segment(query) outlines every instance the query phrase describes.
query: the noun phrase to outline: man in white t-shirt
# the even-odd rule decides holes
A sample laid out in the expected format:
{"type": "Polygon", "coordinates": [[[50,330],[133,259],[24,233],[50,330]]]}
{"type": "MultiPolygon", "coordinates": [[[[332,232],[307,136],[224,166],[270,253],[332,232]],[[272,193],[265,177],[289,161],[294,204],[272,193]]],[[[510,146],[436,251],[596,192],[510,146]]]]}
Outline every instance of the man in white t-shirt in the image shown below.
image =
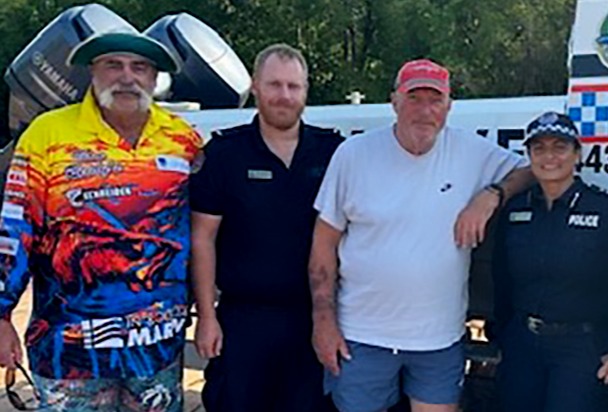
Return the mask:
{"type": "Polygon", "coordinates": [[[385,410],[396,403],[403,392],[410,397],[413,412],[456,412],[464,371],[463,337],[467,303],[467,283],[471,248],[483,240],[485,224],[505,198],[527,186],[531,178],[523,158],[472,133],[445,126],[451,102],[448,70],[428,59],[407,62],[398,73],[392,103],[397,116],[396,124],[349,139],[334,154],[315,203],[319,215],[315,229],[310,266],[314,326],[313,341],[317,355],[326,368],[326,389],[331,392],[336,406],[343,412],[365,412],[385,410]]]}

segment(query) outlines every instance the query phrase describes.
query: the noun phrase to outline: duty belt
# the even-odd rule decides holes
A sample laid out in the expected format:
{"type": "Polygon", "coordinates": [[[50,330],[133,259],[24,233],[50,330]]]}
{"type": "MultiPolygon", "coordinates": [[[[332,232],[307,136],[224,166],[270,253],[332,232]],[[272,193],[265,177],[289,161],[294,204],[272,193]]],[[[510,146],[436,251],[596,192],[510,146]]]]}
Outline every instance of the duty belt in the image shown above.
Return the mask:
{"type": "Polygon", "coordinates": [[[530,315],[526,317],[526,324],[528,329],[533,333],[537,335],[556,335],[579,334],[584,334],[593,332],[594,328],[593,324],[591,322],[571,323],[547,322],[536,316],[530,315]]]}

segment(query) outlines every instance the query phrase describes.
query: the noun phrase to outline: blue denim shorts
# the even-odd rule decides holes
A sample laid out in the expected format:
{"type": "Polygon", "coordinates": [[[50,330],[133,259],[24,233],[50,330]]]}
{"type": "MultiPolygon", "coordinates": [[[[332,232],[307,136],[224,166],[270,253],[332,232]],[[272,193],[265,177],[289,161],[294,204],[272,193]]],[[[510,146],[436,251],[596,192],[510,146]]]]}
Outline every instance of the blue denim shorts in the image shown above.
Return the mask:
{"type": "Polygon", "coordinates": [[[324,384],[326,392],[331,393],[335,404],[341,412],[360,412],[381,411],[397,403],[402,393],[419,402],[430,404],[458,404],[464,378],[464,344],[460,341],[445,349],[429,351],[405,351],[389,349],[355,342],[346,341],[352,357],[350,361],[342,360],[340,374],[336,377],[326,370],[324,384]]]}

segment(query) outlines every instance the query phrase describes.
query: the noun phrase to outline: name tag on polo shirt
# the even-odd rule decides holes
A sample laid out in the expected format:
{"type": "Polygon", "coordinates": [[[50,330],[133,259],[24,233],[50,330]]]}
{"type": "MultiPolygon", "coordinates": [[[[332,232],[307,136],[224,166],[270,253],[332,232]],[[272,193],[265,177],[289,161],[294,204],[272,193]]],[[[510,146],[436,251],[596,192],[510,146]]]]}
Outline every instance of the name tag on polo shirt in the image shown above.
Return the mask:
{"type": "Polygon", "coordinates": [[[182,158],[177,156],[165,155],[161,155],[156,157],[156,163],[157,169],[163,171],[168,171],[189,174],[191,169],[188,161],[182,158]]]}
{"type": "Polygon", "coordinates": [[[251,169],[247,171],[248,175],[248,178],[254,180],[272,180],[273,176],[273,175],[272,171],[268,170],[251,170],[251,169]]]}
{"type": "Polygon", "coordinates": [[[532,219],[532,212],[530,211],[520,211],[518,212],[511,212],[509,215],[509,221],[512,222],[530,222],[532,219]]]}

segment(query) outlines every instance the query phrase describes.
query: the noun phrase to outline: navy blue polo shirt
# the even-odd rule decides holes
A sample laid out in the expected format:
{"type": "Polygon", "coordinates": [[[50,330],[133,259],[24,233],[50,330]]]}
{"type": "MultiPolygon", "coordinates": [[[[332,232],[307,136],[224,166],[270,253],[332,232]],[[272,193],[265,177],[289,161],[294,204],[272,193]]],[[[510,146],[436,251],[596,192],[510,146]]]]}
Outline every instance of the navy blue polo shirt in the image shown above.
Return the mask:
{"type": "Polygon", "coordinates": [[[191,178],[190,187],[191,206],[193,211],[222,217],[216,244],[216,283],[222,294],[222,302],[229,302],[310,309],[310,298],[307,269],[316,212],[313,208],[313,203],[331,157],[343,138],[335,131],[301,124],[299,141],[289,168],[267,147],[260,133],[257,115],[252,123],[218,132],[205,148],[206,159],[200,171],[191,178]]]}
{"type": "MultiPolygon", "coordinates": [[[[541,190],[538,185],[510,200],[501,213],[497,231],[493,264],[494,270],[496,315],[498,323],[503,325],[514,315],[535,315],[546,321],[569,323],[594,322],[608,334],[608,195],[599,189],[585,185],[578,177],[568,190],[559,198],[554,201],[552,208],[548,210],[541,190]]],[[[608,350],[608,342],[604,338],[603,346],[608,350]]]]}

